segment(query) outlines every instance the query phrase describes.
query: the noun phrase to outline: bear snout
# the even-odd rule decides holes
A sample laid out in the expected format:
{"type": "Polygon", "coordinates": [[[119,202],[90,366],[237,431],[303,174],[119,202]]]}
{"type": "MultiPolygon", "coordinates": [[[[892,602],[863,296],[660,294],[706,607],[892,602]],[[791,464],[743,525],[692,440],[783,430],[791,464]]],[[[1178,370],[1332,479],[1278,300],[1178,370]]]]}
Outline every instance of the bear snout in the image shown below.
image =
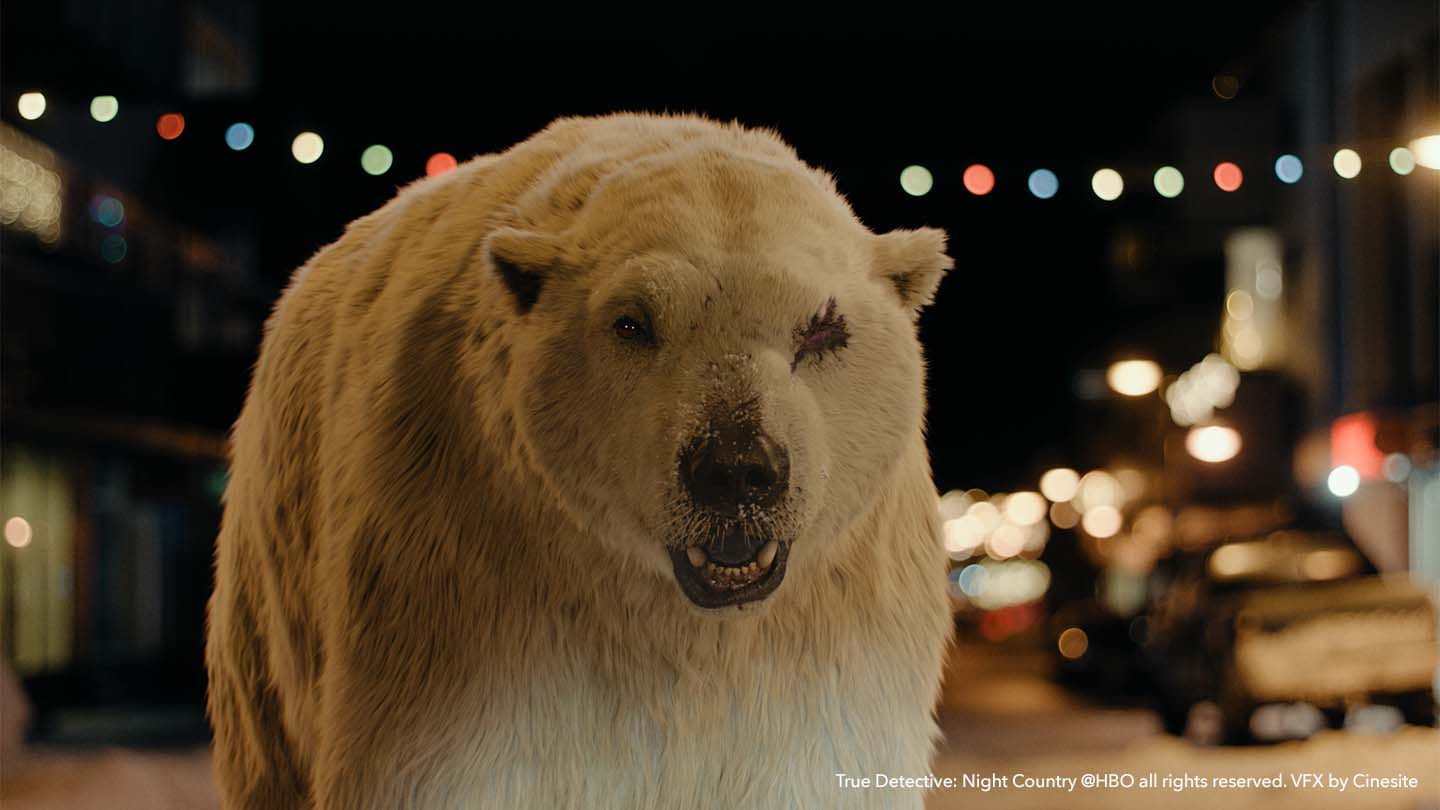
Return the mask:
{"type": "Polygon", "coordinates": [[[742,509],[766,509],[778,503],[787,492],[789,484],[789,453],[756,423],[732,419],[714,422],[682,450],[679,461],[681,482],[693,503],[701,510],[725,517],[738,518],[742,509]]]}

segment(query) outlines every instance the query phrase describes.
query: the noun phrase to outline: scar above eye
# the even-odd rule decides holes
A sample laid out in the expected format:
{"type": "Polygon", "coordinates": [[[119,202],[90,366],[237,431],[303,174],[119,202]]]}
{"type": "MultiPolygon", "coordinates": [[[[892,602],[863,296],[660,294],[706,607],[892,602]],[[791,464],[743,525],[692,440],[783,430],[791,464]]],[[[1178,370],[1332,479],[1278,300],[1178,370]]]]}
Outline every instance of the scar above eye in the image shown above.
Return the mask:
{"type": "Polygon", "coordinates": [[[797,327],[795,334],[797,347],[792,363],[791,370],[795,370],[802,359],[810,355],[818,357],[829,351],[834,352],[847,345],[849,334],[844,316],[836,312],[836,302],[833,297],[828,300],[826,308],[823,314],[812,315],[807,325],[797,327]]]}

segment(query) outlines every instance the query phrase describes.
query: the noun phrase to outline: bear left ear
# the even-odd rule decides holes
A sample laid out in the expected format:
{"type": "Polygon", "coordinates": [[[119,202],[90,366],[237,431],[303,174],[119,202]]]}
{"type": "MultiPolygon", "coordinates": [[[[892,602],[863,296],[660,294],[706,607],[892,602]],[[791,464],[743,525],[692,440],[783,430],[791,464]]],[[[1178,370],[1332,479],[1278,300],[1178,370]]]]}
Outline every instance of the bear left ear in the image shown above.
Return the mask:
{"type": "Polygon", "coordinates": [[[894,289],[902,304],[916,316],[922,308],[932,302],[936,290],[944,274],[954,266],[954,261],[946,253],[947,234],[943,231],[932,227],[912,230],[896,230],[875,237],[873,271],[879,279],[894,289]]]}
{"type": "Polygon", "coordinates": [[[522,315],[528,313],[536,304],[547,280],[557,272],[561,264],[563,248],[544,234],[502,226],[490,234],[484,242],[483,253],[513,298],[517,311],[522,315]]]}

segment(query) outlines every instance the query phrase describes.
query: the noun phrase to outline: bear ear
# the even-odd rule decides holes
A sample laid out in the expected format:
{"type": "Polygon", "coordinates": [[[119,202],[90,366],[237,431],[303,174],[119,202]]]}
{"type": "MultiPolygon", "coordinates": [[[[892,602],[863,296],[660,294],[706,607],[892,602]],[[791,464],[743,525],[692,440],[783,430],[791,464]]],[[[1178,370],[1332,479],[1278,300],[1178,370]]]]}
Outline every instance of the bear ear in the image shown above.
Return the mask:
{"type": "Polygon", "coordinates": [[[879,279],[895,291],[902,304],[917,316],[921,309],[932,302],[936,290],[944,274],[954,266],[954,261],[945,253],[947,236],[944,231],[932,227],[913,230],[896,230],[875,237],[873,271],[879,279]]]}
{"type": "Polygon", "coordinates": [[[517,311],[522,315],[528,313],[536,304],[547,279],[559,270],[563,251],[560,245],[547,236],[539,233],[501,226],[484,240],[483,254],[513,298],[517,311]]]}

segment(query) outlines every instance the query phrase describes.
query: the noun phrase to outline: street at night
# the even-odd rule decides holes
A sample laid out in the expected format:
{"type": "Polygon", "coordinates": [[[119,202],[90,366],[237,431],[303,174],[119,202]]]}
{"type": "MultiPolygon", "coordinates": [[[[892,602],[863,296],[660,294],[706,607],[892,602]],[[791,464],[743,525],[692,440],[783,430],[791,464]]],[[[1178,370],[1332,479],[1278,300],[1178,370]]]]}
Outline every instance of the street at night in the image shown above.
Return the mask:
{"type": "Polygon", "coordinates": [[[0,801],[8,808],[814,808],[1278,808],[1440,810],[1440,12],[1433,0],[966,6],[920,19],[886,7],[824,25],[748,21],[737,8],[673,32],[511,9],[271,3],[266,0],[8,3],[0,30],[0,801]]]}

